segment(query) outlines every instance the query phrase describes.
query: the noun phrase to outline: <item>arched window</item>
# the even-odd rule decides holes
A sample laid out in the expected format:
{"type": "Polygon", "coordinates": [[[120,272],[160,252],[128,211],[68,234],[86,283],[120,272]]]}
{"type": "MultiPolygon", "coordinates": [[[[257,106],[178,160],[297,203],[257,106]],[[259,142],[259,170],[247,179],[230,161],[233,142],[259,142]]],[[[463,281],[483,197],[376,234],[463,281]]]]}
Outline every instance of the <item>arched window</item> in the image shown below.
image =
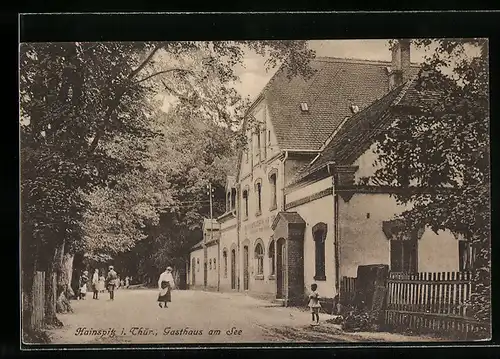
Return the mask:
{"type": "Polygon", "coordinates": [[[224,273],[224,278],[227,278],[228,266],[227,249],[224,249],[223,253],[224,273]]]}
{"type": "Polygon", "coordinates": [[[277,208],[277,172],[274,168],[274,170],[270,172],[269,176],[270,190],[270,202],[271,200],[270,206],[270,210],[273,210],[277,208]]]}
{"type": "Polygon", "coordinates": [[[243,210],[244,215],[244,219],[247,219],[248,217],[249,208],[248,203],[248,201],[249,191],[247,187],[243,192],[242,197],[243,195],[244,208],[244,212],[243,210]]]}
{"type": "Polygon", "coordinates": [[[274,239],[271,238],[268,251],[270,274],[272,276],[276,274],[275,271],[275,243],[274,239]]]}
{"type": "Polygon", "coordinates": [[[256,215],[260,215],[262,212],[262,182],[259,178],[255,183],[255,189],[257,197],[256,196],[257,204],[257,210],[256,215]]]}
{"type": "Polygon", "coordinates": [[[232,203],[231,210],[238,208],[235,206],[237,206],[236,195],[236,190],[237,189],[233,188],[231,190],[231,205],[232,203]]]}
{"type": "Polygon", "coordinates": [[[263,275],[263,271],[264,255],[263,247],[261,243],[261,240],[259,240],[255,247],[256,270],[256,275],[263,275]]]}
{"type": "Polygon", "coordinates": [[[313,236],[315,243],[315,273],[314,280],[326,280],[325,267],[325,243],[327,232],[327,225],[324,223],[317,223],[312,229],[313,236]]]}
{"type": "Polygon", "coordinates": [[[199,258],[196,259],[197,263],[196,266],[197,268],[198,273],[200,271],[199,262],[199,258]]]}

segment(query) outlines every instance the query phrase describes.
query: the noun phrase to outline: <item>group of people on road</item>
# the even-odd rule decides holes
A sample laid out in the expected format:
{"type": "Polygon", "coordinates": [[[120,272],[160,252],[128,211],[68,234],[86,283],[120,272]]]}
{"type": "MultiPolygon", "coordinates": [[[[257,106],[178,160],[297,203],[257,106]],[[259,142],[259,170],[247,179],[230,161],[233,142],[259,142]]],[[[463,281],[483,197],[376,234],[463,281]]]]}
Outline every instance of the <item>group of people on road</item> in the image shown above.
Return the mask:
{"type": "MultiPolygon", "coordinates": [[[[79,288],[77,298],[82,300],[86,298],[87,291],[93,291],[93,299],[99,299],[99,293],[104,292],[106,288],[109,293],[109,299],[114,301],[115,290],[122,286],[128,288],[130,285],[131,278],[127,276],[125,280],[121,280],[113,266],[109,266],[107,275],[104,278],[104,271],[100,271],[96,268],[91,278],[89,278],[89,274],[87,270],[83,271],[79,280],[79,288]]],[[[175,287],[175,282],[172,273],[172,267],[168,266],[164,272],[160,276],[158,280],[158,287],[159,291],[157,301],[160,308],[168,308],[168,303],[171,302],[171,292],[175,287]]]]}
{"type": "Polygon", "coordinates": [[[129,288],[131,279],[128,275],[125,280],[121,280],[113,266],[109,266],[106,278],[104,275],[104,270],[95,269],[91,279],[89,276],[89,271],[84,270],[79,279],[77,299],[84,300],[88,291],[93,291],[93,299],[99,299],[99,293],[104,293],[107,288],[110,295],[110,300],[114,300],[114,294],[115,290],[121,287],[129,288]]]}

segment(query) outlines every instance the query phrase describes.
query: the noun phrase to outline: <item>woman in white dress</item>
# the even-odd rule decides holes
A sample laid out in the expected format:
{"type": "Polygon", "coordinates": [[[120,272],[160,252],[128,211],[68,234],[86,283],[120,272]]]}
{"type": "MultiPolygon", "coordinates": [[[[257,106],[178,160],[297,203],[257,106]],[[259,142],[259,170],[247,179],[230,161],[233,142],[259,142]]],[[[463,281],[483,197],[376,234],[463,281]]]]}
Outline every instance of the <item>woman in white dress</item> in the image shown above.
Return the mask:
{"type": "Polygon", "coordinates": [[[171,290],[175,287],[174,280],[172,273],[172,269],[169,265],[166,270],[166,271],[161,274],[158,281],[159,294],[157,299],[159,307],[162,308],[162,303],[164,303],[163,308],[168,308],[167,303],[171,301],[171,290]]]}

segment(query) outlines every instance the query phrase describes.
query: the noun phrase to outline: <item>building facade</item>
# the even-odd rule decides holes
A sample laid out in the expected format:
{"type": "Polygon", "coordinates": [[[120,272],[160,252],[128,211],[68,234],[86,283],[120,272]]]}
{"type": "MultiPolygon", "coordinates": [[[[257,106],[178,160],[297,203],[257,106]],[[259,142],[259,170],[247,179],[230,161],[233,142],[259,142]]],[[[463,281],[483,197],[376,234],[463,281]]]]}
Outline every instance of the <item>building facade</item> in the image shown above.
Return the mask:
{"type": "MultiPolygon", "coordinates": [[[[417,228],[411,233],[401,233],[396,216],[406,209],[397,204],[393,196],[397,188],[368,185],[364,179],[376,170],[375,131],[366,130],[391,125],[397,106],[410,106],[418,95],[413,79],[419,68],[409,62],[409,42],[401,41],[392,48],[392,62],[382,62],[327,58],[318,58],[310,64],[316,72],[311,78],[289,77],[280,69],[247,112],[244,124],[248,145],[241,155],[236,177],[228,177],[226,188],[226,213],[217,219],[218,243],[218,254],[205,248],[209,259],[219,257],[215,273],[218,277],[218,290],[246,292],[259,297],[281,301],[285,304],[303,303],[312,283],[316,283],[321,297],[332,300],[339,294],[341,277],[355,277],[358,265],[387,264],[392,271],[412,272],[457,271],[468,268],[472,256],[467,245],[448,232],[433,233],[429,228],[417,228]]],[[[191,253],[190,284],[198,288],[198,276],[201,258],[201,247],[194,247],[191,253]]],[[[207,288],[215,282],[213,276],[208,276],[207,288]]]]}

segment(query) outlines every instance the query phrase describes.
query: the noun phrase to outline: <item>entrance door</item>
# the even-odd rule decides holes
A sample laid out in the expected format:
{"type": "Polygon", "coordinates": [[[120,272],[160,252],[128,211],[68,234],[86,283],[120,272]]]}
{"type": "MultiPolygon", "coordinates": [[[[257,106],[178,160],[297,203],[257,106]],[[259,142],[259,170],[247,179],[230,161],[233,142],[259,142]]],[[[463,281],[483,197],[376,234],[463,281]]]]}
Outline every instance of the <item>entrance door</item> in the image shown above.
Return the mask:
{"type": "Polygon", "coordinates": [[[231,252],[231,289],[236,289],[236,253],[234,248],[231,252]]]}
{"type": "Polygon", "coordinates": [[[248,290],[249,288],[249,250],[248,246],[244,246],[243,261],[243,265],[244,285],[244,290],[248,290]]]}
{"type": "Polygon", "coordinates": [[[277,242],[277,258],[276,271],[277,293],[277,298],[284,298],[286,291],[286,253],[285,240],[281,237],[277,242]]]}
{"type": "Polygon", "coordinates": [[[195,267],[196,260],[194,257],[192,260],[191,272],[192,270],[192,278],[191,282],[194,287],[195,284],[195,279],[196,265],[195,267]]]}

